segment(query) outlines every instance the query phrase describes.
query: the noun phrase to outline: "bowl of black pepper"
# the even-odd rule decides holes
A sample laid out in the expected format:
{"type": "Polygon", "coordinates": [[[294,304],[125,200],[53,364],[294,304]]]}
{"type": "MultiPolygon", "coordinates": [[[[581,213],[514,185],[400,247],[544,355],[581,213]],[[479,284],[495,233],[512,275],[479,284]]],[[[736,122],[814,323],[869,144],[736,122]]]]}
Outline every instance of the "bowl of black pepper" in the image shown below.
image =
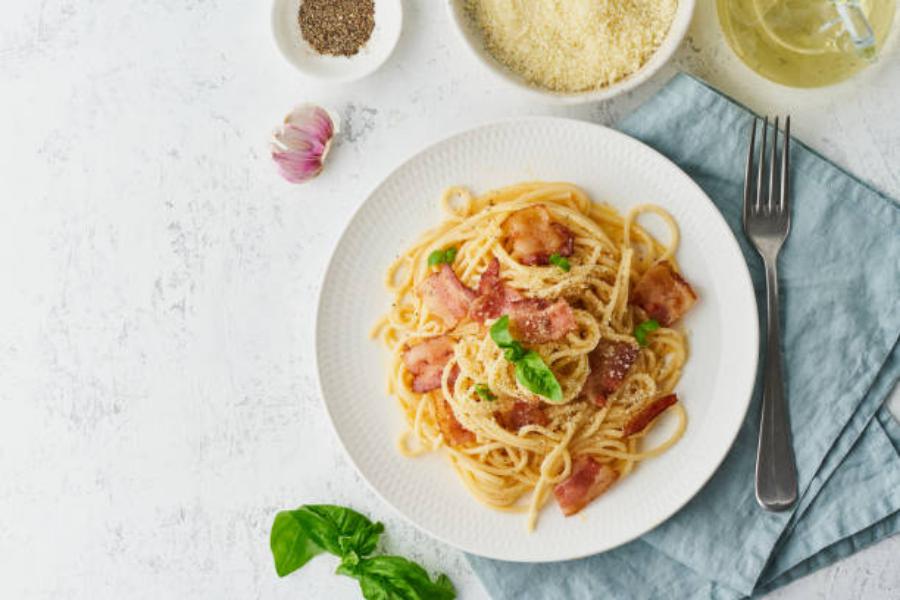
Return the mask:
{"type": "Polygon", "coordinates": [[[334,82],[345,82],[361,78],[373,72],[387,60],[398,41],[402,25],[402,0],[273,0],[272,27],[277,46],[288,61],[305,75],[334,82]]]}

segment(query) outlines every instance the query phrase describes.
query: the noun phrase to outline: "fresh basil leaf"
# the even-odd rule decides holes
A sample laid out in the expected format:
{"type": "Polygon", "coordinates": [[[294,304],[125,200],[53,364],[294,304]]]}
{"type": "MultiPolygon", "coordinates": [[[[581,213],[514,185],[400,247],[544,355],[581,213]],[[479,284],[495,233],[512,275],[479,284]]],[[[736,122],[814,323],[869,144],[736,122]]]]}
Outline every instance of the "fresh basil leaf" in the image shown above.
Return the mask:
{"type": "Polygon", "coordinates": [[[490,336],[499,348],[508,348],[515,342],[509,330],[510,319],[508,315],[503,315],[490,327],[490,336]]]}
{"type": "Polygon", "coordinates": [[[304,526],[300,522],[293,514],[294,511],[281,511],[276,516],[271,530],[270,541],[270,546],[274,558],[276,571],[279,576],[283,577],[305,565],[309,560],[325,551],[306,534],[304,526]]]}
{"type": "Polygon", "coordinates": [[[457,256],[458,250],[452,246],[451,248],[444,250],[436,250],[430,253],[428,259],[428,265],[433,267],[443,263],[452,264],[457,256]]]}
{"type": "Polygon", "coordinates": [[[368,600],[452,600],[456,598],[456,592],[452,583],[446,575],[441,574],[433,581],[420,565],[399,556],[379,556],[361,559],[352,565],[342,561],[336,572],[358,580],[364,597],[368,600]]]}
{"type": "Polygon", "coordinates": [[[374,551],[383,528],[382,523],[373,523],[363,515],[348,508],[331,505],[305,505],[293,511],[282,511],[277,514],[272,529],[270,543],[278,576],[284,576],[300,568],[313,557],[325,551],[340,557],[353,553],[363,557],[374,551]]]}
{"type": "Polygon", "coordinates": [[[549,258],[549,262],[555,265],[565,272],[569,272],[571,268],[570,262],[564,257],[557,253],[553,253],[549,258]]]}
{"type": "Polygon", "coordinates": [[[479,397],[487,401],[492,401],[496,400],[496,396],[492,393],[489,387],[485,384],[477,384],[475,387],[475,391],[479,397]]]}
{"type": "Polygon", "coordinates": [[[323,525],[312,530],[311,534],[316,536],[322,533],[327,536],[320,539],[313,538],[330,552],[338,556],[342,556],[352,550],[364,557],[374,551],[381,534],[384,530],[384,526],[379,522],[374,523],[363,515],[349,508],[332,505],[306,505],[299,510],[304,509],[316,516],[323,525]]]}
{"type": "Polygon", "coordinates": [[[648,343],[647,335],[651,332],[658,330],[660,326],[659,322],[653,319],[649,319],[639,324],[634,330],[633,334],[640,346],[646,346],[648,343]]]}
{"type": "Polygon", "coordinates": [[[454,262],[457,255],[458,251],[454,246],[445,251],[444,258],[444,262],[448,264],[452,264],[454,262]]]}
{"type": "Polygon", "coordinates": [[[515,372],[517,381],[530,391],[551,401],[557,403],[563,400],[562,389],[556,377],[537,352],[529,351],[515,363],[515,372]]]}
{"type": "Polygon", "coordinates": [[[504,354],[505,358],[510,362],[515,362],[521,359],[526,353],[525,349],[517,342],[513,342],[505,349],[504,354]]]}
{"type": "Polygon", "coordinates": [[[508,315],[504,315],[494,323],[490,330],[490,335],[492,339],[498,347],[505,350],[505,356],[508,361],[514,362],[520,359],[525,355],[526,351],[518,341],[514,340],[509,329],[510,320],[508,315]]]}

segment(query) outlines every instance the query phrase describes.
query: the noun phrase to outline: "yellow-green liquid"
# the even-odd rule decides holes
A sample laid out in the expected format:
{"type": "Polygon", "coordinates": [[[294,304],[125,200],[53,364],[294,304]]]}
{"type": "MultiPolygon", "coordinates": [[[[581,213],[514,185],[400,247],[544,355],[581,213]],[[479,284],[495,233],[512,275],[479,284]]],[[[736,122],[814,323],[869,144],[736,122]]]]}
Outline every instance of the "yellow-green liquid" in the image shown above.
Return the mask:
{"type": "Polygon", "coordinates": [[[717,0],[718,16],[727,41],[742,61],[755,71],[769,79],[792,87],[815,87],[838,83],[870,65],[872,57],[877,55],[889,32],[894,16],[896,0],[861,0],[860,7],[868,19],[876,38],[876,46],[865,53],[858,52],[845,31],[833,2],[826,0],[717,0]]]}

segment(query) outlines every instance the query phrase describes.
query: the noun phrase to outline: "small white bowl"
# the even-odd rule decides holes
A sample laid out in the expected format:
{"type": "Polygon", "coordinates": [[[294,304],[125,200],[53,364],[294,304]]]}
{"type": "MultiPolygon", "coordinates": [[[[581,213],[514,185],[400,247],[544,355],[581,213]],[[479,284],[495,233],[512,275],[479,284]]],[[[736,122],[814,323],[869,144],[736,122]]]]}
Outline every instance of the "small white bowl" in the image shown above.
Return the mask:
{"type": "Polygon", "coordinates": [[[448,8],[451,20],[464,43],[478,60],[499,78],[528,93],[567,104],[574,104],[608,99],[635,88],[656,73],[672,56],[682,41],[690,24],[695,6],[695,0],[678,0],[678,6],[667,36],[647,62],[636,72],[610,85],[594,90],[572,93],[555,92],[531,84],[499,62],[485,49],[481,33],[465,12],[465,0],[448,0],[448,8]]]}
{"type": "Polygon", "coordinates": [[[356,54],[350,57],[322,55],[318,53],[303,39],[299,24],[299,10],[303,0],[274,0],[272,15],[272,28],[277,46],[286,59],[301,72],[309,76],[332,82],[346,82],[362,78],[376,70],[387,60],[397,43],[402,27],[402,0],[375,0],[374,28],[370,38],[356,54]]]}

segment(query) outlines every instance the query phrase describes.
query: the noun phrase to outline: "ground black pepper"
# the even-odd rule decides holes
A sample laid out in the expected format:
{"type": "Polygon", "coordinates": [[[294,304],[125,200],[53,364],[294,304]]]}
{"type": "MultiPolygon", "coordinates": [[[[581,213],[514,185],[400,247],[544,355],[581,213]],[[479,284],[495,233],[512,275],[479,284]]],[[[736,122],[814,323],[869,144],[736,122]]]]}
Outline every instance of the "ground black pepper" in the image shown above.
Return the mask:
{"type": "Polygon", "coordinates": [[[299,12],[299,22],[303,38],[320,54],[352,56],[367,42],[374,28],[374,0],[302,0],[299,12]]]}

